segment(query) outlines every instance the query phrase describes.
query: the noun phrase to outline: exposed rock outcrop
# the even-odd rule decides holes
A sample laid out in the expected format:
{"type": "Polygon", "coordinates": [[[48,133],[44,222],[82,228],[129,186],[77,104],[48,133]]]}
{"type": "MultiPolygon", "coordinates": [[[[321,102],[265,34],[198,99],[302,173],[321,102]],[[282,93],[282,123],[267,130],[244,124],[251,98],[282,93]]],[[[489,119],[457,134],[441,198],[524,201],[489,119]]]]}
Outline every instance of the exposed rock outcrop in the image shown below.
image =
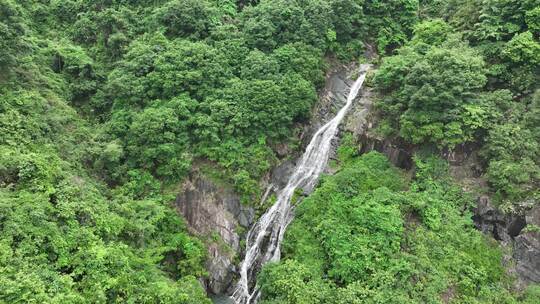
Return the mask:
{"type": "Polygon", "coordinates": [[[510,246],[513,250],[513,259],[515,263],[512,271],[516,273],[519,279],[518,287],[524,286],[530,283],[540,283],[540,231],[533,229],[526,229],[529,227],[540,227],[540,206],[515,214],[511,215],[503,213],[493,206],[489,198],[485,195],[480,197],[474,215],[474,220],[478,229],[487,234],[491,235],[505,245],[510,246]]]}
{"type": "Polygon", "coordinates": [[[414,150],[414,146],[409,144],[398,138],[384,138],[376,134],[373,130],[375,123],[376,117],[374,117],[372,112],[373,102],[376,97],[372,88],[366,87],[362,92],[359,99],[354,105],[344,124],[344,130],[352,133],[358,144],[358,151],[360,155],[373,151],[379,152],[387,156],[391,163],[400,168],[407,170],[411,169],[413,165],[412,157],[414,150]]]}
{"type": "Polygon", "coordinates": [[[397,167],[407,170],[411,169],[413,167],[412,150],[408,145],[400,141],[401,140],[384,139],[369,133],[363,133],[358,137],[359,145],[358,149],[360,155],[372,151],[376,151],[385,155],[389,160],[393,164],[397,167]]]}
{"type": "Polygon", "coordinates": [[[522,280],[527,283],[531,282],[540,283],[540,232],[533,232],[531,231],[522,233],[515,238],[514,249],[514,257],[517,263],[516,270],[522,280]]]}
{"type": "MultiPolygon", "coordinates": [[[[490,235],[504,246],[511,249],[512,253],[504,259],[510,262],[509,272],[518,278],[517,287],[521,289],[531,283],[540,283],[540,232],[527,229],[527,227],[540,227],[540,206],[531,202],[523,202],[518,209],[511,213],[504,213],[495,206],[488,195],[480,194],[477,200],[477,204],[474,213],[473,219],[477,228],[484,233],[490,235]]],[[[470,144],[458,146],[451,151],[442,151],[441,156],[447,159],[450,165],[450,173],[464,191],[472,193],[476,192],[480,189],[488,189],[487,181],[482,175],[482,168],[478,155],[479,147],[470,144]]]]}
{"type": "MultiPolygon", "coordinates": [[[[512,238],[508,232],[508,227],[510,222],[515,222],[513,225],[516,228],[518,222],[521,223],[522,219],[517,220],[517,219],[512,220],[511,216],[505,215],[500,212],[492,205],[489,196],[483,195],[478,198],[473,219],[477,228],[484,233],[492,235],[495,239],[507,244],[511,244],[512,238]]],[[[515,228],[513,230],[515,235],[515,228]]]]}
{"type": "Polygon", "coordinates": [[[185,218],[192,233],[202,237],[206,240],[208,251],[207,269],[210,277],[204,282],[209,292],[216,294],[225,292],[232,282],[234,270],[234,259],[240,248],[240,236],[237,230],[241,226],[246,228],[250,226],[254,220],[255,214],[254,209],[241,204],[239,196],[229,189],[214,182],[195,170],[183,184],[181,193],[177,196],[175,204],[177,209],[185,218]]]}

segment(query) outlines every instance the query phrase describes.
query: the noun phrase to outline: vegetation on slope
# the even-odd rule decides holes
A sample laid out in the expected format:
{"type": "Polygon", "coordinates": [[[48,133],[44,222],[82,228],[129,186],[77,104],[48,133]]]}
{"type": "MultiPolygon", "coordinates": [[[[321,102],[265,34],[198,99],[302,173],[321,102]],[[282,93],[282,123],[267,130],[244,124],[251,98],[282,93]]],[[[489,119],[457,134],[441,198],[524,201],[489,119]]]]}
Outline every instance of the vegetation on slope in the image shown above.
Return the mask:
{"type": "MultiPolygon", "coordinates": [[[[182,181],[197,159],[210,160],[247,201],[258,201],[258,181],[277,160],[273,148],[295,136],[298,123],[306,122],[323,80],[326,55],[347,61],[359,58],[365,41],[375,45],[383,59],[375,83],[385,97],[380,103],[388,134],[397,134],[417,144],[434,144],[443,149],[474,140],[484,143],[483,153],[492,189],[507,205],[538,197],[539,167],[539,94],[535,92],[538,80],[540,14],[538,0],[388,0],[264,0],[260,1],[204,0],[65,0],[0,0],[0,243],[0,301],[34,303],[209,303],[197,279],[204,275],[205,251],[201,242],[188,234],[182,220],[170,206],[170,188],[182,181]]],[[[513,298],[504,287],[498,256],[451,206],[461,206],[461,195],[428,187],[402,192],[407,183],[381,159],[371,155],[372,167],[357,161],[363,173],[384,171],[395,179],[376,181],[386,185],[387,191],[344,177],[351,189],[333,188],[341,197],[322,223],[320,237],[327,235],[324,247],[317,247],[315,239],[297,239],[311,248],[312,265],[291,258],[287,277],[296,283],[276,296],[281,266],[267,270],[263,284],[268,298],[292,304],[296,298],[313,303],[297,285],[312,278],[313,300],[336,294],[350,302],[394,296],[398,299],[434,299],[437,292],[456,290],[457,299],[513,298]],[[359,234],[355,243],[347,245],[343,231],[370,228],[341,213],[365,201],[370,203],[356,211],[368,220],[385,215],[384,221],[375,224],[373,250],[359,234]],[[433,258],[419,248],[427,244],[444,252],[447,240],[449,253],[458,253],[460,247],[472,261],[458,262],[440,252],[444,264],[432,266],[438,273],[429,272],[433,258]],[[417,226],[418,238],[408,233],[404,209],[432,213],[435,218],[417,226]],[[441,233],[445,219],[462,228],[450,231],[471,241],[471,247],[441,233]],[[413,286],[420,289],[393,294],[383,286],[413,286]],[[484,248],[487,261],[478,261],[466,250],[484,248]],[[341,232],[332,230],[337,218],[347,225],[341,232]],[[433,203],[419,206],[412,202],[415,195],[433,203]],[[396,267],[419,272],[396,274],[396,267]],[[448,208],[450,219],[438,215],[448,208]],[[445,208],[440,200],[456,201],[445,208]],[[396,247],[409,243],[409,252],[396,247]],[[392,280],[381,279],[391,273],[392,280]]],[[[292,226],[292,236],[310,215],[308,200],[305,215],[292,226]]],[[[289,255],[309,255],[295,251],[304,247],[288,242],[289,255]]]]}
{"type": "Polygon", "coordinates": [[[471,218],[472,198],[455,186],[448,176],[446,162],[433,157],[417,158],[415,177],[411,182],[381,154],[372,152],[359,157],[348,157],[337,174],[325,177],[318,189],[297,207],[295,219],[288,229],[283,247],[284,258],[278,263],[267,265],[260,275],[259,282],[263,297],[262,303],[489,303],[536,303],[540,298],[538,287],[533,287],[520,297],[513,294],[511,281],[502,264],[502,252],[496,242],[487,238],[474,228],[471,218]]]}
{"type": "MultiPolygon", "coordinates": [[[[470,211],[474,201],[449,179],[446,164],[432,156],[416,157],[413,178],[410,182],[381,155],[372,153],[359,157],[351,157],[355,150],[348,139],[339,152],[342,169],[334,176],[324,178],[319,188],[298,206],[296,217],[290,226],[283,245],[284,261],[265,267],[259,281],[264,303],[537,303],[540,299],[538,287],[532,286],[523,294],[516,294],[502,264],[502,252],[496,243],[487,239],[473,227],[470,211]]],[[[540,133],[538,129],[540,48],[538,26],[540,2],[495,0],[479,1],[454,0],[450,1],[427,0],[420,2],[418,19],[410,37],[404,37],[400,47],[393,48],[383,58],[372,83],[382,96],[376,105],[382,116],[378,129],[387,136],[397,136],[422,148],[432,147],[431,151],[452,150],[460,145],[475,144],[482,146],[481,153],[492,192],[505,209],[511,211],[522,205],[537,205],[540,200],[540,133]]]]}
{"type": "Polygon", "coordinates": [[[361,40],[375,33],[384,49],[402,41],[391,36],[407,37],[415,18],[413,1],[395,1],[385,4],[349,0],[247,1],[186,0],[130,1],[105,0],[31,1],[0,0],[0,230],[0,302],[51,303],[208,303],[197,278],[204,276],[205,251],[201,242],[187,234],[183,221],[169,205],[172,198],[168,190],[181,181],[197,159],[212,160],[220,169],[224,177],[249,201],[258,195],[258,180],[277,159],[272,148],[295,134],[295,124],[305,121],[316,98],[316,90],[323,82],[325,53],[334,53],[346,61],[359,55],[361,40]],[[404,18],[396,17],[396,11],[405,11],[404,18]]]}
{"type": "Polygon", "coordinates": [[[453,148],[457,145],[476,142],[482,145],[487,177],[498,200],[508,211],[523,202],[540,200],[540,136],[538,120],[540,108],[539,77],[540,58],[539,23],[540,2],[536,0],[518,1],[495,0],[483,1],[440,1],[434,0],[423,3],[426,16],[433,18],[414,25],[414,36],[392,56],[383,59],[381,67],[375,78],[375,85],[384,96],[378,104],[385,119],[381,126],[381,131],[388,135],[396,134],[415,144],[433,144],[441,148],[453,148]]]}

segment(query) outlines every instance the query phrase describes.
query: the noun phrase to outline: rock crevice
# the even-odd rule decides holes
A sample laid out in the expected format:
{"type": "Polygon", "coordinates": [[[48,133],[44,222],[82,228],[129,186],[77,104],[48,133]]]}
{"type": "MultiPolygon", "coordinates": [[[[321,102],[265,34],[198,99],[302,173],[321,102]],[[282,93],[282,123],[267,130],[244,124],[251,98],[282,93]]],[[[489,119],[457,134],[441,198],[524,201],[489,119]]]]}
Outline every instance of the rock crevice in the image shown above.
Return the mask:
{"type": "Polygon", "coordinates": [[[486,234],[490,235],[508,247],[512,248],[512,257],[515,265],[511,266],[511,272],[516,274],[518,278],[518,287],[523,287],[531,283],[540,283],[540,231],[526,229],[529,227],[540,227],[540,205],[531,209],[523,211],[518,214],[505,214],[496,208],[491,202],[488,196],[484,195],[478,199],[473,218],[477,228],[486,234]]]}

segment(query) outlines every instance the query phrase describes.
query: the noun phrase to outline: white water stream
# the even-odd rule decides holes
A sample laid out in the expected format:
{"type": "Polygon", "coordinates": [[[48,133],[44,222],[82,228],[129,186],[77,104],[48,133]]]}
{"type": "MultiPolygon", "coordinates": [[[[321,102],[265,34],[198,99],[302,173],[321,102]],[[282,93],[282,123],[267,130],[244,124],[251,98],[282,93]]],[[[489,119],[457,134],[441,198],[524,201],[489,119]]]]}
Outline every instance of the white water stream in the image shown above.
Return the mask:
{"type": "Polygon", "coordinates": [[[279,261],[281,256],[280,247],[287,227],[293,218],[293,208],[291,201],[296,189],[302,189],[309,192],[315,187],[320,175],[326,167],[331,147],[331,141],[336,135],[340,123],[346,114],[364,82],[369,65],[361,65],[359,77],[350,89],[346,103],[339,111],[335,117],[319,129],[313,136],[294,172],[289,179],[287,185],[278,195],[276,203],[264,214],[260,218],[249,231],[246,240],[246,254],[240,268],[240,278],[232,297],[236,304],[255,304],[259,296],[259,290],[255,287],[250,291],[250,282],[254,280],[260,267],[268,262],[279,261]]]}

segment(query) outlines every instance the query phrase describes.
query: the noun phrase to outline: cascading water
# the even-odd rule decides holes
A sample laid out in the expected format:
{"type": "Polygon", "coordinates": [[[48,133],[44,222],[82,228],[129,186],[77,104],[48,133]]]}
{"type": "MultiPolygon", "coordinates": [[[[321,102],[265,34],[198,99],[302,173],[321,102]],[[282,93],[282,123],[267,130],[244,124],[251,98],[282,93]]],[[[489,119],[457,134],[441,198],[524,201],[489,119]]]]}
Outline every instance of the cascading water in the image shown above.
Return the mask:
{"type": "Polygon", "coordinates": [[[293,218],[293,208],[291,201],[296,189],[302,189],[306,192],[311,191],[316,184],[320,175],[326,166],[331,148],[331,142],[338,130],[338,126],[352,104],[364,82],[369,65],[360,66],[360,75],[351,88],[346,103],[339,111],[335,117],[319,129],[313,136],[294,172],[289,179],[287,185],[279,194],[276,202],[255,224],[248,233],[246,241],[246,254],[240,268],[240,278],[232,297],[237,304],[255,304],[259,296],[259,290],[255,287],[250,291],[250,283],[262,266],[269,261],[279,261],[281,255],[280,248],[287,226],[293,218]]]}

